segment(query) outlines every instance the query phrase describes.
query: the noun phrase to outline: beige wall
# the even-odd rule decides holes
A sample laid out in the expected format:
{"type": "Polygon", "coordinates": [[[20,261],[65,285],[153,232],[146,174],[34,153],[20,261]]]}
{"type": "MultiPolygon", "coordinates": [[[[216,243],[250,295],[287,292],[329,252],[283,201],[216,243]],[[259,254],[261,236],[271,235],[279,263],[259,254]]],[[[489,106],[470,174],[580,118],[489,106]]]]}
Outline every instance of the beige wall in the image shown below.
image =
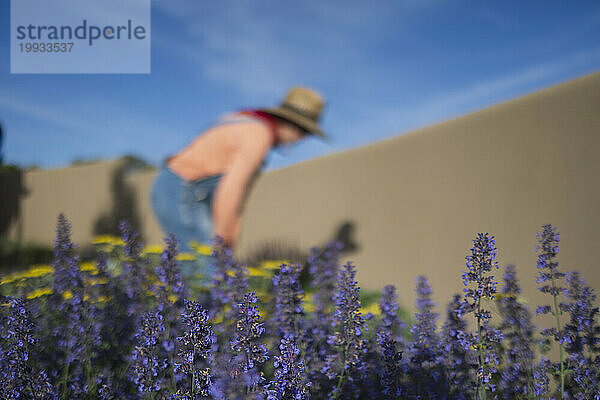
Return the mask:
{"type": "Polygon", "coordinates": [[[358,277],[363,287],[376,288],[391,282],[399,287],[402,305],[412,305],[414,298],[414,280],[419,273],[430,277],[435,300],[444,306],[454,292],[462,292],[461,273],[477,232],[489,232],[497,240],[499,266],[514,263],[524,288],[524,295],[535,304],[545,300],[536,289],[536,234],[544,224],[551,223],[557,227],[561,238],[558,261],[564,270],[579,269],[593,287],[600,291],[600,272],[597,264],[600,218],[600,72],[477,112],[360,148],[312,160],[267,174],[259,180],[249,199],[239,251],[241,255],[264,241],[286,240],[304,248],[329,239],[339,224],[350,220],[355,226],[354,240],[359,249],[343,259],[354,261],[358,268],[358,277]]]}
{"type": "Polygon", "coordinates": [[[104,163],[50,170],[43,170],[27,172],[23,176],[23,186],[24,194],[21,198],[20,207],[20,216],[9,231],[9,235],[12,239],[48,245],[52,245],[54,239],[57,216],[60,212],[64,212],[73,225],[72,233],[74,242],[83,243],[90,241],[93,231],[95,221],[110,210],[112,197],[111,188],[111,179],[119,165],[119,161],[109,161],[104,163]]]}
{"type": "MultiPolygon", "coordinates": [[[[600,209],[597,202],[600,196],[600,71],[579,79],[461,117],[353,150],[337,153],[266,173],[259,177],[249,196],[237,256],[246,257],[265,243],[284,243],[307,252],[311,246],[329,241],[343,223],[351,223],[350,235],[357,248],[342,259],[355,261],[361,286],[375,289],[391,282],[399,287],[402,305],[411,307],[414,300],[414,279],[419,274],[427,274],[433,286],[435,300],[444,306],[453,293],[462,291],[461,273],[477,232],[488,232],[497,239],[499,265],[515,264],[524,287],[524,294],[534,305],[543,300],[536,290],[536,234],[543,224],[551,223],[557,227],[561,237],[559,260],[562,269],[579,269],[591,284],[600,291],[600,274],[595,263],[600,234],[600,209]]],[[[23,198],[20,217],[21,231],[12,226],[11,236],[16,237],[18,230],[23,239],[52,244],[57,212],[64,211],[73,224],[74,240],[81,244],[89,242],[101,216],[133,213],[147,243],[160,244],[163,236],[149,208],[149,190],[155,171],[126,176],[116,173],[121,165],[119,160],[95,165],[26,173],[24,180],[28,193],[23,198]],[[127,191],[129,195],[115,195],[115,190],[127,191]]]]}

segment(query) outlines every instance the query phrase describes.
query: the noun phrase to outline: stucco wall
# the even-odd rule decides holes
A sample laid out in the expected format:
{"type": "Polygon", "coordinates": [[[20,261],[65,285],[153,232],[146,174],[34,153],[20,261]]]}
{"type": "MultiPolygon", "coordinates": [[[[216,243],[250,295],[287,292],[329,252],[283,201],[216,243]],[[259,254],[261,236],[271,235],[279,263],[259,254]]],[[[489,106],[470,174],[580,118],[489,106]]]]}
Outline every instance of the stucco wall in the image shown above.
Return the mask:
{"type": "Polygon", "coordinates": [[[239,251],[241,255],[266,240],[285,240],[304,248],[327,240],[344,220],[353,223],[357,251],[344,257],[357,265],[359,281],[363,287],[378,288],[387,283],[398,285],[403,306],[412,306],[414,299],[414,281],[418,274],[427,274],[433,287],[435,300],[443,306],[454,293],[462,291],[461,273],[477,232],[489,232],[497,240],[499,266],[514,263],[524,288],[523,295],[535,304],[545,301],[536,289],[536,232],[549,222],[556,226],[561,236],[559,260],[562,269],[579,269],[591,285],[600,291],[600,273],[597,263],[600,215],[600,72],[461,117],[353,150],[331,155],[265,174],[258,182],[249,199],[239,251]]]}

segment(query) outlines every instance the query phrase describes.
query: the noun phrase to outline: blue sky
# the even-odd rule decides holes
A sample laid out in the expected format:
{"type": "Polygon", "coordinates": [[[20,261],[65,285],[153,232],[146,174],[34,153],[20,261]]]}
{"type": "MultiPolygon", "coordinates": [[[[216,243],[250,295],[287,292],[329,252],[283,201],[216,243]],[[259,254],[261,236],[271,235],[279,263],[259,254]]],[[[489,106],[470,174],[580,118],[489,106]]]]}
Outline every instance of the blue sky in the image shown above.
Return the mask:
{"type": "Polygon", "coordinates": [[[5,162],[51,168],[66,166],[75,159],[116,158],[124,154],[134,154],[156,164],[166,156],[181,149],[224,112],[247,107],[273,106],[279,103],[290,86],[301,85],[315,88],[327,98],[322,125],[332,140],[329,144],[313,137],[297,145],[285,155],[274,151],[268,157],[267,169],[279,168],[315,157],[360,146],[471,112],[600,70],[600,1],[506,1],[498,2],[429,0],[335,1],[244,1],[152,0],[151,29],[151,74],[10,74],[9,43],[10,10],[8,0],[0,2],[0,93],[0,120],[6,133],[2,149],[5,162]]]}

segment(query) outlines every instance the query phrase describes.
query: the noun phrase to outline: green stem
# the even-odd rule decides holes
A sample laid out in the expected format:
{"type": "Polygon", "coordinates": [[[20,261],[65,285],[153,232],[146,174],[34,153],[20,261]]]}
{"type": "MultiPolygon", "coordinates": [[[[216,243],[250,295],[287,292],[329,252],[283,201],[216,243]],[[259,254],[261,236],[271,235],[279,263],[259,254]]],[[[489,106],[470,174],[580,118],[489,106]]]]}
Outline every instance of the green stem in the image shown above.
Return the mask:
{"type": "Polygon", "coordinates": [[[68,387],[67,383],[69,367],[70,364],[67,363],[64,368],[63,372],[63,376],[60,383],[63,385],[62,396],[60,396],[64,399],[66,399],[67,385],[68,387]]]}
{"type": "MultiPolygon", "coordinates": [[[[176,388],[175,373],[174,375],[173,364],[173,356],[172,351],[169,351],[169,362],[171,379],[171,383],[172,387],[171,388],[171,392],[174,392],[176,388]]],[[[168,322],[166,334],[167,341],[171,340],[170,339],[170,330],[171,326],[168,322]]]]}
{"type": "MultiPolygon", "coordinates": [[[[196,395],[196,368],[192,368],[192,397],[193,399],[196,395]]],[[[194,347],[193,353],[194,351],[193,357],[193,361],[195,365],[196,357],[196,349],[194,347]]]]}
{"type": "MultiPolygon", "coordinates": [[[[554,312],[556,320],[557,331],[560,335],[560,322],[559,315],[560,311],[558,306],[555,281],[553,272],[551,272],[552,278],[551,277],[553,292],[554,308],[554,312]]],[[[565,399],[564,398],[564,382],[565,378],[564,367],[564,360],[563,345],[559,341],[560,361],[560,368],[561,390],[561,400],[565,399]]]]}
{"type": "MultiPolygon", "coordinates": [[[[480,368],[483,370],[484,359],[482,342],[481,335],[481,298],[479,298],[478,301],[478,312],[477,316],[478,334],[478,342],[479,358],[480,368]]],[[[483,400],[486,400],[486,388],[484,383],[482,386],[482,390],[483,400]]]]}
{"type": "MultiPolygon", "coordinates": [[[[247,351],[245,349],[246,364],[246,368],[248,368],[249,360],[249,356],[247,351]]],[[[246,386],[246,395],[248,395],[250,390],[248,386],[246,386]]]]}
{"type": "Polygon", "coordinates": [[[337,399],[340,393],[341,387],[342,386],[345,375],[346,356],[348,348],[348,344],[346,344],[344,348],[343,354],[342,371],[339,378],[336,392],[333,398],[333,399],[337,399]]]}

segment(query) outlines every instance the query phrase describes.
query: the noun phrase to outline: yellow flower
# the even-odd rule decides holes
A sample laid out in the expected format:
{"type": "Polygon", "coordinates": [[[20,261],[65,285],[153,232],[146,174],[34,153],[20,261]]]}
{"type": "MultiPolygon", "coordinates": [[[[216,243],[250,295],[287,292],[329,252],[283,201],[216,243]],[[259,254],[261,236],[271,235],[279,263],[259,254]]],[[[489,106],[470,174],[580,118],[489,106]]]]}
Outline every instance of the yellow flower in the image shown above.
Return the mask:
{"type": "Polygon", "coordinates": [[[54,268],[49,265],[35,265],[30,269],[23,274],[22,277],[27,278],[32,278],[46,275],[47,274],[54,272],[54,268]]]}
{"type": "Polygon", "coordinates": [[[109,299],[105,296],[103,295],[99,295],[101,296],[98,296],[97,301],[100,302],[105,302],[109,299]]]}
{"type": "Polygon", "coordinates": [[[52,291],[51,289],[43,288],[41,289],[37,289],[27,295],[27,299],[31,299],[39,297],[44,295],[48,295],[52,293],[52,291]]]}
{"type": "Polygon", "coordinates": [[[145,246],[143,250],[142,249],[142,253],[147,254],[161,254],[163,250],[161,246],[157,245],[148,245],[150,246],[145,246]]]}
{"type": "Polygon", "coordinates": [[[87,282],[92,286],[99,284],[105,284],[108,282],[107,279],[103,278],[98,278],[100,279],[91,279],[87,282]]]}
{"type": "MultiPolygon", "coordinates": [[[[63,292],[63,298],[66,300],[71,299],[73,297],[72,292],[68,291],[63,292]]],[[[89,299],[89,295],[88,294],[84,294],[83,300],[85,301],[89,299]]]]}
{"type": "Polygon", "coordinates": [[[168,298],[172,303],[176,302],[179,298],[178,296],[174,295],[169,295],[168,298]]]}
{"type": "Polygon", "coordinates": [[[233,270],[227,270],[226,273],[228,276],[233,277],[235,276],[235,271],[233,270]]]}
{"type": "Polygon", "coordinates": [[[96,267],[93,262],[83,262],[82,264],[81,262],[80,269],[82,271],[88,271],[92,274],[94,274],[94,275],[98,273],[98,271],[96,267]]]}
{"type": "Polygon", "coordinates": [[[379,306],[376,302],[364,307],[362,307],[359,309],[362,315],[363,314],[364,315],[370,312],[371,313],[374,315],[378,315],[380,314],[380,310],[379,306]]]}
{"type": "Polygon", "coordinates": [[[5,277],[0,283],[0,285],[10,283],[22,279],[33,278],[43,276],[48,274],[54,272],[54,268],[49,265],[33,265],[29,270],[22,272],[12,274],[5,277]]]}
{"type": "Polygon", "coordinates": [[[211,256],[213,251],[213,250],[212,246],[200,243],[196,241],[193,240],[189,242],[190,249],[191,248],[199,254],[207,256],[211,256]]]}
{"type": "Polygon", "coordinates": [[[124,243],[125,244],[121,238],[116,236],[110,235],[97,235],[92,241],[93,244],[108,244],[116,246],[124,246],[124,243]]]}
{"type": "Polygon", "coordinates": [[[527,304],[528,302],[529,301],[525,298],[521,297],[517,297],[517,302],[520,304],[527,304]]]}
{"type": "Polygon", "coordinates": [[[287,260],[266,260],[262,262],[262,268],[274,270],[279,270],[281,266],[281,264],[289,264],[291,263],[287,260]]]}
{"type": "Polygon", "coordinates": [[[192,261],[196,259],[194,255],[192,253],[182,252],[176,256],[176,260],[183,261],[192,261]]]}
{"type": "Polygon", "coordinates": [[[154,275],[149,275],[148,278],[148,283],[151,284],[151,285],[160,283],[160,280],[154,275]]]}
{"type": "Polygon", "coordinates": [[[526,298],[514,294],[506,293],[508,294],[500,293],[496,293],[494,297],[495,300],[499,301],[504,298],[511,298],[515,299],[517,303],[522,304],[527,304],[528,302],[526,298]]]}
{"type": "Polygon", "coordinates": [[[314,303],[310,302],[306,302],[305,304],[304,302],[304,310],[307,312],[313,312],[315,310],[315,306],[314,303]]]}
{"type": "Polygon", "coordinates": [[[13,276],[7,276],[2,280],[0,281],[0,285],[8,284],[13,282],[18,279],[17,278],[13,276]]]}
{"type": "Polygon", "coordinates": [[[249,275],[250,276],[256,276],[269,277],[272,275],[266,271],[262,269],[252,267],[248,267],[249,275]]]}

